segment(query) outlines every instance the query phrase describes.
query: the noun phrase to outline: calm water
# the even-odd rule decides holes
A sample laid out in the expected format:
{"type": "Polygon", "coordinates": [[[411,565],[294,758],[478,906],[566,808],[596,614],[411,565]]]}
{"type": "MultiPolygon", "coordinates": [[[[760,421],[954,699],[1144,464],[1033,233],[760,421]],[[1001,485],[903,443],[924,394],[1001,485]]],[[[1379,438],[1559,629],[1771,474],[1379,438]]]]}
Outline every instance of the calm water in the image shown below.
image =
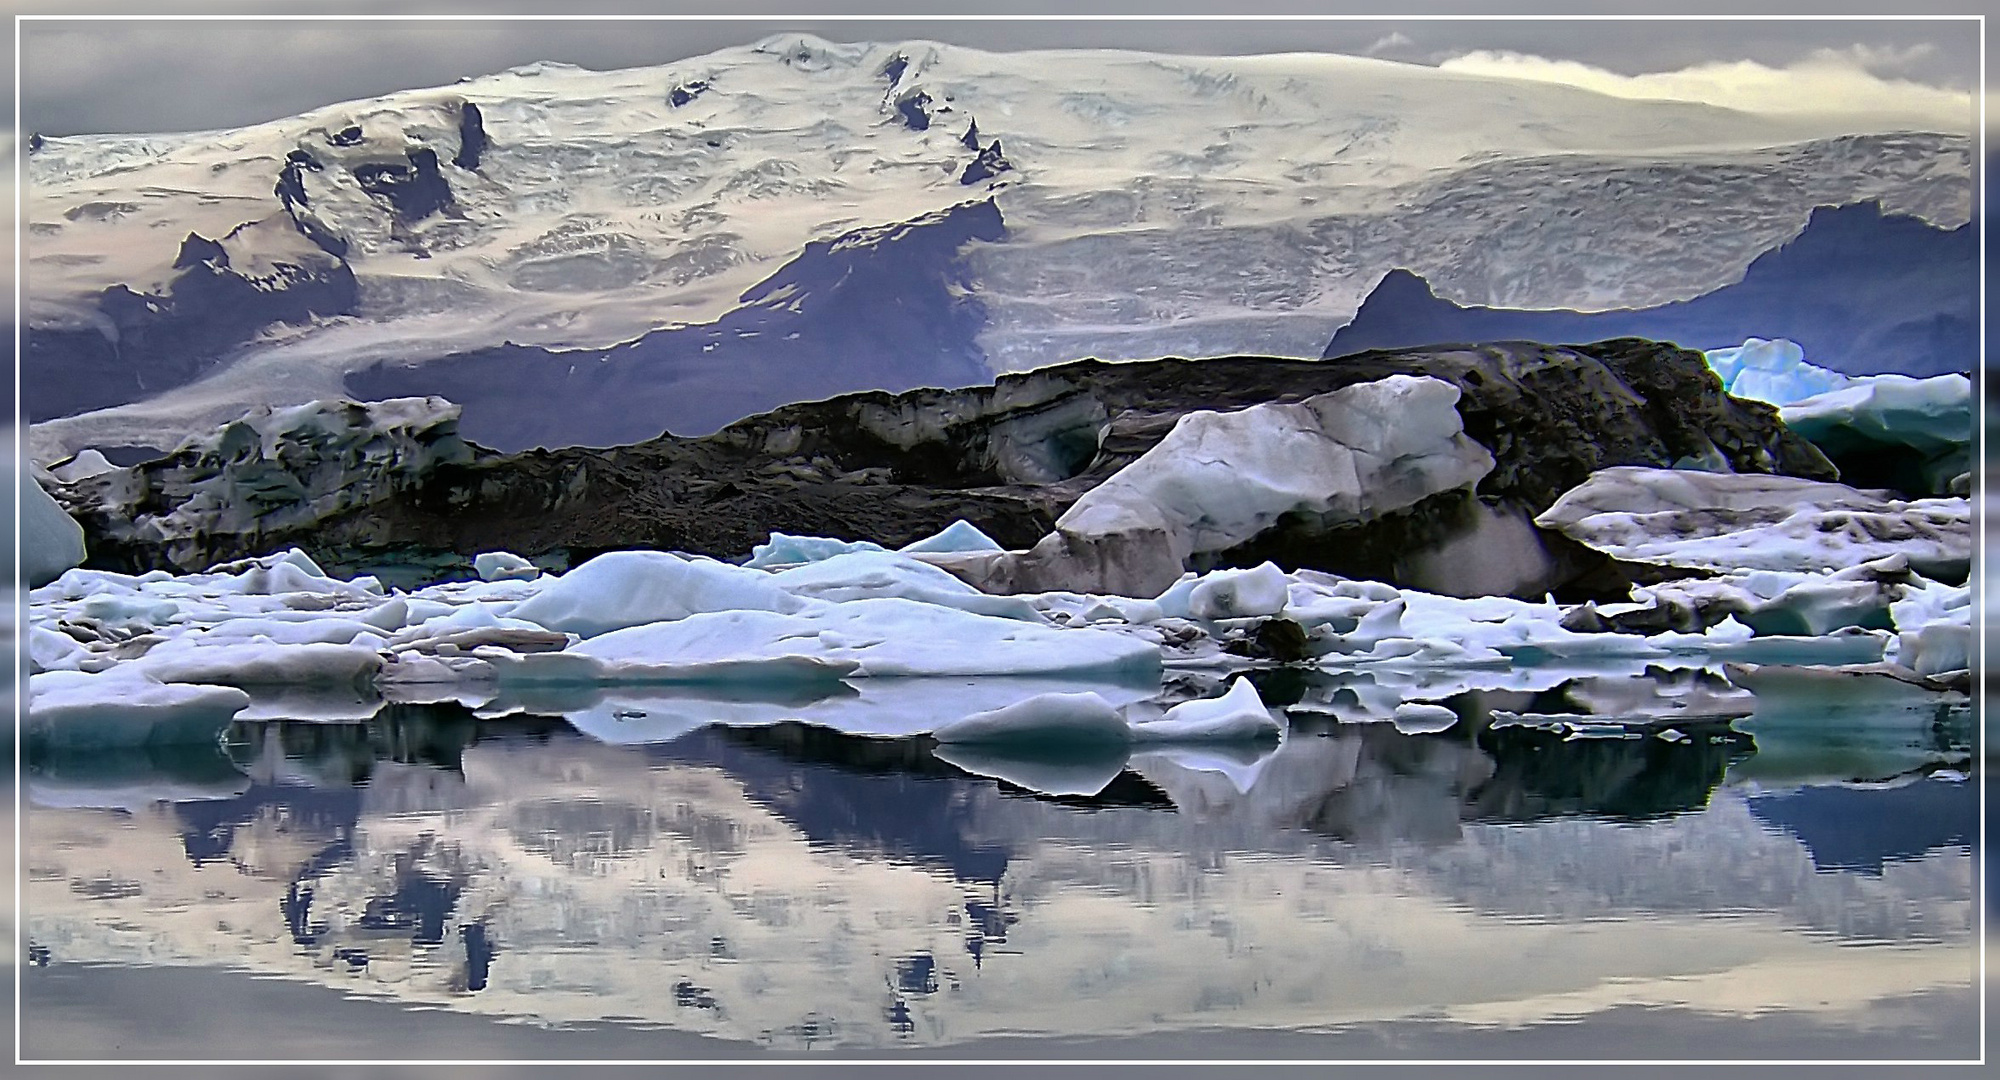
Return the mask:
{"type": "Polygon", "coordinates": [[[455,706],[389,706],[368,722],[239,722],[225,747],[31,763],[24,823],[27,1048],[30,1056],[734,1056],[748,1052],[1244,1056],[1883,1056],[1961,1058],[1976,1055],[1977,798],[1967,709],[1794,710],[1616,738],[1472,724],[1421,736],[1299,712],[1284,744],[1253,751],[1166,751],[1096,760],[1006,761],[798,724],[697,730],[660,745],[608,745],[555,718],[482,720],[455,706]],[[187,1000],[228,1002],[228,1025],[176,1018],[187,1000]]]}

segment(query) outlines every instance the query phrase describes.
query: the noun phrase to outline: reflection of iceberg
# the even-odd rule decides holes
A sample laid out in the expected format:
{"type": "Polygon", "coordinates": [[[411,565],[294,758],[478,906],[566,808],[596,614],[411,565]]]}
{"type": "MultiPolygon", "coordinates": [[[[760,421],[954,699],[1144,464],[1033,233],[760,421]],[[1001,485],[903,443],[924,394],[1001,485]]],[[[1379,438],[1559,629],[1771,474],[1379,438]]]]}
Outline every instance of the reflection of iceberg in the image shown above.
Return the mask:
{"type": "MultiPolygon", "coordinates": [[[[962,1042],[1004,1033],[1082,1037],[1202,1029],[1304,1028],[1405,1016],[1549,1018],[1548,1004],[1593,995],[1727,1012],[1806,1006],[1846,1021],[1876,997],[1963,984],[1965,968],[1966,857],[1946,852],[1871,879],[1800,872],[1806,857],[1790,836],[1760,827],[1734,794],[1702,812],[1633,827],[1573,817],[1480,825],[1467,802],[1512,774],[1517,746],[1399,735],[1383,724],[1291,737],[1268,755],[1215,747],[1149,750],[1091,800],[1028,798],[948,764],[921,739],[867,738],[795,723],[703,729],[664,744],[613,747],[541,721],[478,721],[465,709],[406,710],[364,725],[240,725],[250,767],[287,770],[237,796],[115,814],[34,808],[24,930],[62,962],[202,964],[307,981],[410,1005],[560,1025],[624,1015],[631,1022],[791,1047],[804,1030],[846,1048],[962,1042]],[[1733,972],[1783,973],[1746,1006],[1707,998],[1682,980],[1733,972]],[[1860,937],[1897,939],[1900,964],[1886,969],[1841,943],[1860,937]],[[1177,813],[1152,812],[1111,794],[1170,795],[1177,813]]],[[[1556,742],[1527,755],[1592,767],[1599,751],[1556,742]]],[[[1606,771],[1635,780],[1628,757],[1606,771]]]]}
{"type": "MultiPolygon", "coordinates": [[[[714,686],[681,692],[660,688],[607,690],[584,708],[560,710],[580,731],[609,743],[624,744],[670,741],[705,725],[758,726],[793,720],[850,733],[896,738],[929,732],[939,723],[1010,706],[1039,695],[1088,689],[1115,707],[1149,698],[1159,691],[1156,675],[1127,683],[1085,683],[1053,678],[872,678],[837,684],[825,695],[805,701],[739,697],[714,686]]],[[[559,699],[544,699],[545,707],[559,699]]]]}
{"type": "Polygon", "coordinates": [[[1103,791],[1125,768],[1129,753],[1123,745],[1088,745],[1042,749],[1026,746],[1001,746],[966,744],[942,744],[931,750],[934,757],[972,774],[1000,779],[1021,788],[1052,795],[1094,796],[1103,791]]]}
{"type": "Polygon", "coordinates": [[[171,746],[38,755],[26,765],[23,775],[29,800],[39,806],[131,809],[159,802],[181,803],[239,796],[252,782],[212,741],[209,745],[171,746]]]}

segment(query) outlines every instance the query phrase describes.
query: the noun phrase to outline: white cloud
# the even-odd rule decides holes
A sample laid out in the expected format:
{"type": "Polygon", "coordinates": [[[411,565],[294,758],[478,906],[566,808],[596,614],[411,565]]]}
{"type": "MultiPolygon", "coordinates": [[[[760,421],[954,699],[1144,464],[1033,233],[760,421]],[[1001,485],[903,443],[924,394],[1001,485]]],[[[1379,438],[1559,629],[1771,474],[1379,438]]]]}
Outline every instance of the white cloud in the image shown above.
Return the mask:
{"type": "Polygon", "coordinates": [[[1380,56],[1388,52],[1405,50],[1414,47],[1412,39],[1399,31],[1381,37],[1363,50],[1363,54],[1371,57],[1380,56]]]}
{"type": "Polygon", "coordinates": [[[1949,132],[1971,132],[1975,119],[1971,92],[1900,79],[1883,78],[1870,68],[1913,67],[1928,54],[1926,45],[1897,50],[1855,46],[1847,50],[1822,49],[1791,65],[1775,68],[1752,61],[1702,64],[1679,70],[1627,76],[1574,61],[1549,59],[1520,53],[1478,50],[1440,62],[1440,70],[1568,85],[1616,97],[1693,102],[1758,113],[1851,115],[1868,120],[1949,132]]]}

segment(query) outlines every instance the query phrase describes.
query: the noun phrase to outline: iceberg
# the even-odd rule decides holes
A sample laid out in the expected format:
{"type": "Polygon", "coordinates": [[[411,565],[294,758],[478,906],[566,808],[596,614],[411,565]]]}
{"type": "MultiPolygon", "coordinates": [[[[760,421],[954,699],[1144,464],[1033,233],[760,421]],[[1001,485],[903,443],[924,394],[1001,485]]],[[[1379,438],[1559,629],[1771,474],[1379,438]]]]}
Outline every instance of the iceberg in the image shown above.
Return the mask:
{"type": "Polygon", "coordinates": [[[17,472],[17,482],[20,486],[20,564],[25,586],[32,589],[49,584],[71,569],[80,566],[86,557],[85,536],[81,525],[65,511],[28,470],[17,472]]]}
{"type": "Polygon", "coordinates": [[[1162,441],[1078,499],[1056,522],[1056,530],[1020,558],[1022,575],[1038,585],[1138,597],[1156,595],[1179,578],[1191,555],[1228,550],[1261,534],[1285,515],[1306,515],[1327,524],[1358,523],[1411,505],[1430,495],[1473,484],[1493,469],[1493,456],[1463,432],[1457,386],[1432,377],[1394,375],[1288,403],[1259,404],[1233,412],[1196,411],[1182,415],[1162,441]]]}
{"type": "Polygon", "coordinates": [[[1748,398],[1782,406],[1849,385],[1854,380],[1845,374],[1816,366],[1805,361],[1803,349],[1797,344],[1786,339],[1770,340],[1751,337],[1740,346],[1707,351],[1702,355],[1721,380],[1725,391],[1735,397],[1748,398]]]}
{"type": "Polygon", "coordinates": [[[1141,742],[1248,741],[1279,738],[1284,726],[1271,715],[1249,679],[1238,677],[1222,697],[1183,702],[1170,708],[1159,719],[1130,725],[1131,739],[1141,742]]]}
{"type": "Polygon", "coordinates": [[[85,750],[125,746],[183,744],[213,742],[240,711],[250,704],[250,696],[242,690],[223,686],[168,684],[126,667],[100,673],[53,671],[30,675],[23,734],[30,746],[61,750],[85,750]]]}
{"type": "Polygon", "coordinates": [[[1718,474],[1624,466],[1598,470],[1535,519],[1536,523],[1620,560],[1702,570],[1834,570],[1900,554],[1920,573],[1937,580],[1964,580],[1969,570],[1972,542],[1969,502],[1964,499],[1896,500],[1838,484],[1762,474],[1718,474]]]}
{"type": "Polygon", "coordinates": [[[556,631],[572,633],[588,638],[632,626],[686,618],[701,613],[752,610],[787,613],[800,611],[806,603],[772,583],[768,574],[705,559],[689,559],[657,551],[620,551],[599,555],[544,585],[536,594],[514,607],[510,615],[556,631]]]}

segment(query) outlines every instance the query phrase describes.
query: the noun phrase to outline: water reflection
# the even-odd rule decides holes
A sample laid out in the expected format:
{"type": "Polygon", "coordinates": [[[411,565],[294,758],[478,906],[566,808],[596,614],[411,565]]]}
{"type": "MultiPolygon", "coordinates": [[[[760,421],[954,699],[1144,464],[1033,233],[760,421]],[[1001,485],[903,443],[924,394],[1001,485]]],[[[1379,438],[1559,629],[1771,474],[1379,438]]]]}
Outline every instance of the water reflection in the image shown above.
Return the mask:
{"type": "Polygon", "coordinates": [[[1534,717],[1619,714],[1622,689],[1575,680],[1447,697],[1462,722],[1437,734],[1334,719],[1352,686],[1298,685],[1293,732],[1275,748],[1153,748],[1129,756],[1015,759],[792,722],[690,729],[667,741],[609,745],[554,717],[480,718],[461,705],[396,705],[361,723],[240,722],[223,746],[90,760],[40,759],[28,772],[26,933],[35,963],[202,964],[243,968],[409,1003],[558,1024],[614,1017],[788,1048],[945,1044],[1003,1033],[1085,1036],[1209,1027],[1304,1029],[1411,1016],[1442,1024],[1519,1024],[1627,1005],[1676,1005],[1740,1016],[1786,1006],[1862,1023],[1873,999],[1971,984],[1975,784],[1949,778],[1970,767],[1970,716],[1895,712],[1846,723],[1837,759],[1773,710],[1735,726],[1741,702],[1697,678],[1661,684],[1683,702],[1676,724],[1608,733],[1534,717]]]}

